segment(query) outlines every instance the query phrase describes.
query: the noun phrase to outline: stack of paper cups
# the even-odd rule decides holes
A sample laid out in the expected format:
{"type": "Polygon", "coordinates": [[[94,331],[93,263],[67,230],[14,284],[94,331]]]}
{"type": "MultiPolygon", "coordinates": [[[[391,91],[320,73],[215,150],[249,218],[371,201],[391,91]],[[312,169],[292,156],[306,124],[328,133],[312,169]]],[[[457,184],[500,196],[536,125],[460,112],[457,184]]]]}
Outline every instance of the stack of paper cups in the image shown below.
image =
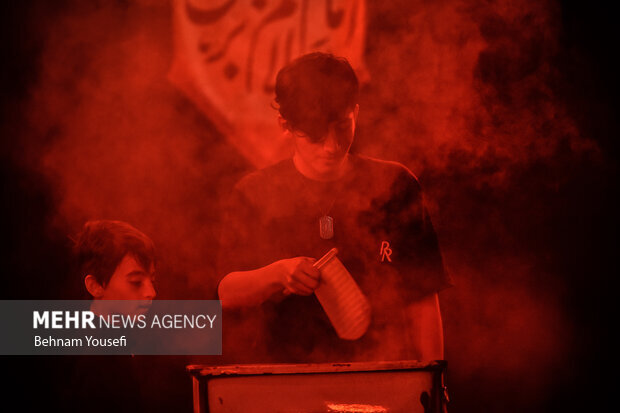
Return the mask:
{"type": "Polygon", "coordinates": [[[368,329],[371,318],[371,308],[367,299],[351,275],[336,256],[338,250],[335,247],[313,265],[321,272],[321,280],[319,286],[314,292],[317,297],[339,337],[348,340],[355,340],[361,337],[368,329]]]}

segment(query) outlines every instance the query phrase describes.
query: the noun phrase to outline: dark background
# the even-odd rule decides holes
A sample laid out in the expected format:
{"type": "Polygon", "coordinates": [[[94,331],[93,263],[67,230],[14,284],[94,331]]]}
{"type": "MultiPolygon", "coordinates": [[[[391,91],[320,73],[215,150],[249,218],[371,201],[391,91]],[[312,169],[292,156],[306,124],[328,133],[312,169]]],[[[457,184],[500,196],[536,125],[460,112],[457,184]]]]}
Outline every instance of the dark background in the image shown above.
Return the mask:
{"type": "MultiPolygon", "coordinates": [[[[425,188],[449,187],[437,196],[439,208],[462,214],[454,218],[469,222],[492,215],[510,235],[510,242],[479,236],[477,245],[460,245],[467,238],[448,228],[442,242],[451,253],[453,270],[468,266],[482,269],[456,279],[456,287],[441,296],[446,330],[446,358],[449,362],[448,383],[454,412],[493,411],[557,411],[569,409],[591,411],[598,407],[608,406],[614,393],[608,373],[612,372],[613,280],[615,276],[617,211],[616,190],[618,142],[618,126],[615,109],[617,90],[617,27],[609,10],[580,2],[560,2],[559,48],[550,61],[557,74],[547,81],[582,134],[597,143],[599,152],[577,156],[569,148],[559,145],[550,160],[531,162],[511,170],[512,180],[499,189],[468,184],[470,177],[486,173],[484,164],[476,168],[459,167],[468,161],[455,156],[447,170],[426,169],[418,176],[425,188]],[[478,301],[472,291],[484,285],[523,288],[533,294],[554,297],[554,304],[571,327],[559,330],[553,347],[530,359],[512,348],[521,348],[507,337],[488,335],[484,339],[499,338],[491,344],[472,345],[482,339],[476,332],[502,331],[503,326],[490,324],[479,330],[458,317],[462,314],[482,314],[498,310],[478,301]],[[499,281],[483,269],[491,269],[490,256],[509,249],[520,252],[517,256],[536,255],[528,276],[513,275],[499,281]],[[549,192],[549,176],[561,176],[554,190],[549,192]],[[452,208],[449,200],[464,200],[466,207],[452,208]],[[554,363],[544,364],[556,349],[558,356],[554,363]],[[502,362],[518,364],[518,368],[506,369],[502,362]],[[487,361],[464,360],[463,354],[487,361]],[[526,210],[535,202],[535,213],[526,210]],[[484,306],[478,313],[470,309],[484,306]]],[[[22,153],[30,153],[33,144],[43,148],[59,133],[51,130],[42,135],[34,133],[27,114],[36,82],[40,77],[44,44],[55,19],[68,13],[88,13],[89,7],[69,1],[7,1],[2,4],[2,139],[1,143],[2,193],[2,299],[56,299],[67,295],[71,265],[70,244],[62,225],[52,225],[60,196],[46,176],[21,161],[22,153]]],[[[6,357],[1,358],[9,385],[4,385],[2,394],[25,408],[65,409],[72,397],[75,359],[55,357],[6,357]]],[[[187,411],[191,403],[190,381],[179,367],[186,360],[145,358],[130,367],[146,373],[138,391],[146,406],[165,411],[178,404],[187,411]]],[[[189,122],[204,129],[205,148],[218,148],[216,153],[228,153],[221,171],[211,172],[205,181],[222,189],[251,168],[180,94],[170,93],[172,105],[181,106],[189,122]]],[[[379,82],[389,82],[389,69],[383,79],[373,67],[380,65],[373,57],[372,33],[389,35],[408,22],[392,19],[392,27],[383,27],[380,17],[390,13],[389,7],[372,5],[369,26],[369,68],[379,82]]],[[[493,54],[485,56],[495,68],[492,75],[485,75],[483,60],[479,66],[481,80],[499,89],[510,81],[512,64],[493,54]]],[[[527,336],[530,319],[518,326],[527,336]]],[[[105,378],[117,374],[113,370],[96,374],[105,378]]],[[[141,12],[128,7],[128,18],[141,12]]],[[[360,136],[362,147],[368,135],[360,136]]],[[[188,296],[196,299],[196,292],[188,292],[188,296]]],[[[126,367],[121,361],[119,371],[126,367]]]]}

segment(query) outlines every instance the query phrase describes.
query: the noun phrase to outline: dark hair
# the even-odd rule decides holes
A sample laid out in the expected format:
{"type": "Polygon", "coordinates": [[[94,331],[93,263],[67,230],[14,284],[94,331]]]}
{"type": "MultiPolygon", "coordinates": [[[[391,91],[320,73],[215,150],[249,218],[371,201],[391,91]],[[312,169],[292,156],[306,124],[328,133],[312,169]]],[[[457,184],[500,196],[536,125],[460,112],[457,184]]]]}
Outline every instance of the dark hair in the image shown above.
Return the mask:
{"type": "Polygon", "coordinates": [[[359,84],[356,74],[347,60],[327,53],[316,52],[301,56],[283,67],[277,74],[275,90],[276,95],[275,101],[282,117],[289,123],[291,128],[302,132],[314,139],[320,139],[327,133],[329,123],[334,121],[341,117],[345,111],[350,110],[358,103],[359,95],[359,84]]]}
{"type": "Polygon", "coordinates": [[[121,261],[127,254],[131,254],[146,271],[155,263],[155,250],[153,242],[149,237],[126,222],[106,220],[94,220],[86,222],[78,237],[74,249],[77,260],[77,268],[81,279],[87,275],[93,275],[101,285],[105,287],[121,261]]]}

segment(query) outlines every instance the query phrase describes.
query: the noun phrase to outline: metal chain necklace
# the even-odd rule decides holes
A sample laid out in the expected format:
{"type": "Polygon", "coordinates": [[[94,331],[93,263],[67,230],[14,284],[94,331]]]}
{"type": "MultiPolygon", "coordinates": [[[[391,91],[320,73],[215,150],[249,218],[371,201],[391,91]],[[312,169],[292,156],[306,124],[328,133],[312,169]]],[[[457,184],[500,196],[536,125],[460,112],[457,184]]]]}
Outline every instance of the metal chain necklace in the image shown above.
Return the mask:
{"type": "MultiPolygon", "coordinates": [[[[334,238],[334,218],[329,214],[334,205],[340,190],[337,190],[336,193],[326,209],[320,208],[320,204],[321,196],[323,191],[319,191],[319,208],[320,212],[319,225],[319,236],[323,239],[328,240],[334,238]]],[[[304,186],[305,186],[309,196],[311,196],[316,192],[311,190],[306,180],[309,178],[302,177],[302,181],[304,186]]]]}
{"type": "Polygon", "coordinates": [[[335,196],[329,207],[321,216],[319,220],[319,234],[322,239],[328,240],[333,238],[334,234],[334,221],[333,217],[329,215],[329,214],[335,202],[336,198],[335,196]]]}
{"type": "MultiPolygon", "coordinates": [[[[321,210],[321,215],[319,219],[319,236],[323,239],[328,240],[334,238],[334,218],[329,214],[334,205],[337,198],[344,188],[344,173],[339,180],[331,181],[331,187],[335,189],[333,198],[330,202],[328,207],[324,210],[320,207],[320,203],[324,190],[319,190],[319,207],[321,210]]],[[[311,191],[307,181],[312,179],[306,178],[301,172],[300,174],[303,184],[308,192],[308,196],[316,192],[315,191],[311,191]]]]}

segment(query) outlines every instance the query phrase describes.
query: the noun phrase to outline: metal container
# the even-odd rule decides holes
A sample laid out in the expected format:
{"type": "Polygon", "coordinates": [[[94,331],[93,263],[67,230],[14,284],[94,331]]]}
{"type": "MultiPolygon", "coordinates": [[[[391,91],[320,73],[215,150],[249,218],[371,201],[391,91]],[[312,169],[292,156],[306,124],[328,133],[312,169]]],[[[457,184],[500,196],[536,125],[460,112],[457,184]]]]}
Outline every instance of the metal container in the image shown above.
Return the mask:
{"type": "Polygon", "coordinates": [[[424,364],[417,361],[396,361],[392,362],[371,362],[315,364],[243,365],[215,366],[191,365],[186,368],[193,378],[194,413],[234,413],[238,412],[269,413],[363,412],[370,413],[388,412],[435,413],[443,412],[446,404],[446,394],[443,382],[446,366],[444,360],[424,364]]]}

